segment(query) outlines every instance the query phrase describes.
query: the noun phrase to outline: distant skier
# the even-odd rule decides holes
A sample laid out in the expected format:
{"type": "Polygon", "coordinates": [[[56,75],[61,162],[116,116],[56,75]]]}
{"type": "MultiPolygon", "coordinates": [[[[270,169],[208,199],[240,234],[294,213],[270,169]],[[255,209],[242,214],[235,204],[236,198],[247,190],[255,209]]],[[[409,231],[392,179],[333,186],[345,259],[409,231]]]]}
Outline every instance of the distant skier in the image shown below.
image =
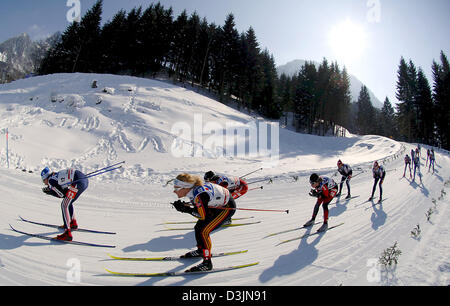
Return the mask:
{"type": "Polygon", "coordinates": [[[430,149],[427,149],[427,153],[426,166],[428,166],[428,162],[430,157],[430,149]]]}
{"type": "Polygon", "coordinates": [[[404,159],[405,163],[405,165],[403,177],[405,177],[405,175],[407,167],[409,168],[410,178],[412,178],[411,167],[411,159],[407,153],[404,159]]]}
{"type": "Polygon", "coordinates": [[[74,211],[73,204],[88,187],[88,178],[80,171],[70,168],[57,172],[53,172],[46,166],[41,173],[41,177],[46,187],[42,188],[42,191],[47,194],[63,199],[61,203],[61,208],[64,225],[62,226],[65,230],[63,234],[54,237],[59,240],[72,241],[73,237],[70,231],[78,229],[78,225],[74,215],[74,211]]]}
{"type": "MultiPolygon", "coordinates": [[[[229,176],[216,174],[212,171],[205,172],[204,178],[205,182],[210,182],[221,186],[228,189],[233,199],[237,199],[247,193],[248,189],[248,183],[238,177],[229,176]]],[[[225,225],[231,224],[231,215],[222,223],[225,225]]],[[[235,206],[231,208],[237,208],[235,206]]]]}
{"type": "Polygon", "coordinates": [[[351,197],[350,186],[350,181],[352,177],[352,169],[348,164],[344,164],[341,160],[338,160],[337,164],[338,168],[338,172],[342,175],[341,181],[339,186],[339,190],[336,196],[340,196],[340,195],[342,191],[343,183],[346,182],[347,189],[348,193],[345,199],[349,199],[351,197]]]}
{"type": "Polygon", "coordinates": [[[419,159],[421,154],[420,145],[418,145],[418,146],[415,150],[415,155],[419,157],[419,159]]]}
{"type": "Polygon", "coordinates": [[[422,182],[422,180],[420,170],[420,159],[418,155],[416,154],[413,160],[413,164],[414,168],[413,173],[414,171],[413,181],[415,181],[416,172],[416,170],[419,177],[421,182],[422,182]]]}
{"type": "Polygon", "coordinates": [[[322,204],[324,221],[322,226],[318,230],[318,232],[322,232],[328,230],[328,215],[329,213],[328,206],[338,191],[338,187],[335,181],[330,178],[313,173],[310,177],[310,182],[312,189],[309,195],[317,198],[317,200],[313,210],[313,214],[311,219],[303,225],[306,227],[312,226],[314,223],[320,207],[322,204]]]}
{"type": "Polygon", "coordinates": [[[200,177],[184,173],[177,176],[174,182],[174,192],[179,198],[188,197],[191,201],[186,203],[179,200],[175,201],[173,205],[177,211],[190,214],[199,219],[194,227],[197,246],[197,250],[186,253],[183,257],[187,258],[203,256],[202,263],[187,270],[187,272],[202,271],[211,270],[213,267],[211,259],[211,242],[210,233],[217,228],[221,226],[226,219],[236,211],[230,208],[236,207],[234,201],[227,189],[219,185],[210,183],[203,183],[200,177]],[[189,204],[194,206],[192,209],[189,204]]]}
{"type": "Polygon", "coordinates": [[[212,170],[205,173],[204,177],[204,181],[214,183],[226,188],[230,191],[231,195],[235,200],[247,193],[248,189],[248,185],[246,181],[238,177],[216,174],[212,170]]]}
{"type": "Polygon", "coordinates": [[[374,183],[371,196],[368,201],[372,201],[374,197],[375,190],[378,183],[379,181],[379,185],[380,193],[379,202],[383,201],[382,200],[382,185],[385,178],[386,172],[383,166],[379,165],[377,161],[375,161],[373,167],[372,171],[373,173],[374,183]]]}
{"type": "Polygon", "coordinates": [[[435,153],[433,147],[430,151],[430,162],[428,172],[430,172],[431,167],[432,169],[432,173],[434,174],[435,158],[435,153]]]}

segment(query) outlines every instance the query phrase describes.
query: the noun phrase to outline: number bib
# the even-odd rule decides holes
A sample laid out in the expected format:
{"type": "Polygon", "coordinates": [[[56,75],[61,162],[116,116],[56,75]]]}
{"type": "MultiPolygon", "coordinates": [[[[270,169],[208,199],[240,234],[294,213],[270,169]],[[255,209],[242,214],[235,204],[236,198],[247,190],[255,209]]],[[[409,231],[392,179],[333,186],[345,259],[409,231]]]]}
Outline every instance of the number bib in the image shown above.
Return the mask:
{"type": "Polygon", "coordinates": [[[60,185],[66,185],[72,183],[75,171],[73,168],[69,168],[69,169],[59,171],[57,175],[58,183],[60,185]]]}

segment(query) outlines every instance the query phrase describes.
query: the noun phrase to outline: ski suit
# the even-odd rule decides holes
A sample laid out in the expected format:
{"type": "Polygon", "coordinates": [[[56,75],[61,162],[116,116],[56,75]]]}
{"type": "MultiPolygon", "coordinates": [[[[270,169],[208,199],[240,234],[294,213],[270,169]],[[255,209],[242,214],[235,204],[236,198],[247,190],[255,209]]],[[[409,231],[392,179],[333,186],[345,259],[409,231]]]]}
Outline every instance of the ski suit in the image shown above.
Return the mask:
{"type": "Polygon", "coordinates": [[[227,176],[223,175],[217,175],[212,178],[211,182],[219,185],[229,190],[233,199],[237,199],[245,194],[248,190],[248,184],[243,180],[238,177],[227,176]]]}
{"type": "Polygon", "coordinates": [[[373,168],[373,172],[374,184],[373,186],[371,198],[373,198],[376,188],[378,182],[379,182],[380,196],[380,201],[382,198],[382,186],[386,173],[386,172],[383,166],[379,165],[378,169],[373,168]]]}
{"type": "Polygon", "coordinates": [[[352,168],[347,164],[342,164],[342,166],[338,168],[338,172],[342,175],[341,181],[339,186],[339,190],[338,194],[340,194],[342,191],[342,187],[345,180],[349,196],[350,194],[350,182],[352,175],[352,168]]]}
{"type": "Polygon", "coordinates": [[[417,173],[419,177],[421,177],[420,168],[420,159],[418,155],[416,154],[413,160],[414,169],[413,173],[414,171],[414,176],[413,180],[415,180],[416,172],[417,169],[417,173]]]}
{"type": "Polygon", "coordinates": [[[210,236],[211,232],[222,225],[225,220],[229,218],[235,213],[235,209],[219,209],[222,208],[234,208],[235,206],[234,199],[230,196],[230,192],[225,188],[219,185],[210,183],[205,183],[204,185],[195,187],[187,194],[187,196],[195,207],[191,214],[195,216],[199,219],[194,227],[196,240],[198,249],[202,250],[204,259],[211,259],[211,248],[212,246],[210,236]]]}
{"type": "Polygon", "coordinates": [[[405,165],[403,177],[405,176],[406,171],[407,167],[409,167],[410,177],[412,177],[411,168],[411,159],[407,154],[404,159],[405,163],[405,165]]]}
{"type": "Polygon", "coordinates": [[[329,209],[328,211],[328,206],[338,191],[338,187],[335,181],[328,177],[322,176],[318,187],[314,188],[311,195],[319,197],[318,198],[313,211],[312,219],[315,220],[321,204],[323,208],[324,218],[324,223],[327,223],[328,219],[329,209]]]}
{"type": "Polygon", "coordinates": [[[88,178],[80,171],[69,168],[70,169],[63,170],[56,173],[52,173],[48,180],[48,186],[43,189],[44,193],[63,199],[61,203],[61,210],[65,229],[70,229],[70,222],[75,219],[74,214],[73,204],[88,187],[89,183],[88,178]]]}

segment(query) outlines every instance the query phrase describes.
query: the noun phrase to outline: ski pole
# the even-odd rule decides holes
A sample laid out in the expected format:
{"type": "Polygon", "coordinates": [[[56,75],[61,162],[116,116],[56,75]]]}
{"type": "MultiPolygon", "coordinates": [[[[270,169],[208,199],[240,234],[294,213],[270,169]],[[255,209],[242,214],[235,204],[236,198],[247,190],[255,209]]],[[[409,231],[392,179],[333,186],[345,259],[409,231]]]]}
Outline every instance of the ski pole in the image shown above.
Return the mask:
{"type": "Polygon", "coordinates": [[[90,178],[99,175],[115,170],[122,168],[122,166],[119,166],[119,167],[108,169],[101,172],[95,173],[96,174],[87,175],[83,178],[70,182],[68,182],[64,184],[63,185],[73,184],[77,182],[82,180],[83,179],[90,178]]]}
{"type": "Polygon", "coordinates": [[[88,176],[89,176],[95,173],[105,170],[109,168],[111,168],[119,165],[125,163],[125,161],[121,161],[123,162],[120,162],[116,164],[105,167],[89,173],[85,175],[88,176]]]}
{"type": "Polygon", "coordinates": [[[98,175],[99,175],[115,170],[122,168],[122,166],[119,166],[119,167],[107,169],[101,172],[96,173],[94,174],[88,175],[87,174],[85,178],[89,178],[94,177],[98,175]]]}
{"type": "Polygon", "coordinates": [[[263,189],[263,186],[258,186],[260,187],[251,188],[253,189],[248,189],[248,191],[256,190],[259,189],[263,189]]]}
{"type": "MultiPolygon", "coordinates": [[[[278,212],[289,213],[289,210],[273,210],[263,209],[245,208],[240,208],[222,207],[208,207],[211,209],[231,210],[242,210],[251,211],[270,212],[278,212]]],[[[184,205],[190,207],[191,207],[194,206],[189,203],[185,202],[184,205]]],[[[174,204],[172,203],[171,203],[172,205],[174,204]]]]}
{"type": "Polygon", "coordinates": [[[264,179],[248,183],[246,184],[248,185],[260,182],[267,181],[268,179],[268,183],[272,183],[273,182],[271,178],[267,179],[264,179]]]}
{"type": "Polygon", "coordinates": [[[209,207],[214,209],[231,210],[241,210],[252,211],[269,212],[278,212],[289,213],[289,210],[273,210],[261,209],[243,208],[238,208],[220,207],[209,207]]]}
{"type": "Polygon", "coordinates": [[[365,172],[363,169],[362,171],[352,176],[352,178],[353,178],[365,172]]]}
{"type": "Polygon", "coordinates": [[[263,168],[260,168],[256,170],[241,176],[239,177],[242,178],[243,178],[249,175],[259,171],[263,170],[263,168]]]}

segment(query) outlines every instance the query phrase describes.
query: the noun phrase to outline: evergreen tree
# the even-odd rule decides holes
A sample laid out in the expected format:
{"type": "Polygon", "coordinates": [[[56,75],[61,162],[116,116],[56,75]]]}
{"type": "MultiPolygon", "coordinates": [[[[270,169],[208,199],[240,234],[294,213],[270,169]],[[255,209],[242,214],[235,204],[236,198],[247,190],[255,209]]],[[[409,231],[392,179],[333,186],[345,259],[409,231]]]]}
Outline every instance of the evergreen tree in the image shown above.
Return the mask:
{"type": "Polygon", "coordinates": [[[103,55],[101,58],[101,66],[99,72],[108,73],[118,73],[125,70],[126,58],[125,48],[123,48],[124,40],[126,36],[125,31],[127,16],[126,12],[124,10],[120,10],[113,18],[112,20],[108,22],[103,26],[100,40],[101,48],[103,55]]]}
{"type": "Polygon", "coordinates": [[[240,50],[241,58],[241,71],[240,73],[241,77],[238,81],[241,88],[242,93],[240,96],[244,102],[244,105],[247,109],[256,107],[257,94],[261,89],[263,85],[263,75],[261,59],[261,53],[254,29],[250,27],[245,34],[241,36],[241,52],[240,50]]]}
{"type": "Polygon", "coordinates": [[[76,49],[76,56],[72,71],[73,72],[77,71],[82,72],[96,72],[100,69],[101,55],[101,48],[99,43],[101,34],[101,19],[103,0],[97,0],[93,7],[83,16],[80,22],[78,34],[80,43],[76,49]]]}
{"type": "Polygon", "coordinates": [[[227,98],[236,93],[237,96],[237,83],[240,66],[239,47],[239,35],[235,27],[234,15],[230,13],[226,18],[223,28],[222,39],[223,37],[222,44],[223,70],[219,73],[221,74],[219,86],[219,95],[227,98]]]}
{"type": "Polygon", "coordinates": [[[259,94],[258,102],[260,103],[259,111],[264,115],[270,118],[275,119],[280,119],[282,112],[282,108],[279,100],[277,96],[277,89],[276,85],[277,73],[274,59],[267,49],[262,52],[261,57],[262,68],[264,77],[263,78],[263,86],[259,94]]]}
{"type": "Polygon", "coordinates": [[[127,73],[134,75],[138,74],[141,70],[139,60],[140,49],[142,51],[143,43],[139,38],[140,31],[139,30],[142,25],[142,6],[137,8],[133,8],[128,14],[125,23],[124,31],[121,43],[122,43],[123,55],[123,62],[124,60],[126,70],[122,72],[127,73]]]}
{"type": "Polygon", "coordinates": [[[399,102],[397,105],[397,109],[399,125],[399,131],[400,133],[406,141],[412,142],[414,134],[415,111],[415,107],[414,98],[415,90],[412,85],[413,83],[413,73],[415,68],[407,65],[403,57],[402,56],[400,63],[397,75],[398,76],[396,97],[399,102]]]}
{"type": "Polygon", "coordinates": [[[199,83],[200,86],[204,86],[208,83],[209,79],[209,73],[210,69],[209,60],[210,53],[212,40],[214,36],[215,26],[208,23],[205,17],[200,23],[199,27],[198,40],[196,47],[194,51],[194,62],[192,74],[195,81],[199,83]]]}
{"type": "Polygon", "coordinates": [[[380,130],[381,135],[388,137],[392,137],[393,138],[397,136],[396,127],[395,121],[396,121],[395,115],[395,111],[388,97],[386,97],[381,110],[380,114],[381,132],[380,130]]]}
{"type": "Polygon", "coordinates": [[[350,111],[351,99],[350,82],[350,78],[347,71],[344,66],[341,76],[339,86],[339,90],[340,104],[339,111],[337,119],[337,123],[344,127],[349,125],[350,117],[350,111]]]}
{"type": "Polygon", "coordinates": [[[417,76],[417,90],[415,100],[417,107],[417,116],[418,120],[417,125],[417,135],[418,141],[423,142],[421,143],[431,144],[433,140],[434,129],[435,121],[434,123],[433,104],[432,95],[430,86],[428,81],[422,69],[419,68],[417,76]]]}
{"type": "Polygon", "coordinates": [[[68,27],[62,35],[60,41],[56,45],[56,46],[48,51],[45,58],[43,60],[39,69],[39,74],[50,74],[60,72],[72,72],[73,67],[76,61],[78,54],[77,50],[78,50],[81,43],[80,38],[79,31],[80,27],[78,22],[74,21],[73,23],[68,26],[68,27]]]}
{"type": "Polygon", "coordinates": [[[293,93],[292,86],[293,88],[292,83],[293,83],[292,78],[288,77],[287,75],[283,73],[279,78],[277,83],[278,93],[278,98],[282,107],[282,110],[284,114],[285,120],[284,126],[288,126],[288,114],[292,109],[293,93]]]}
{"type": "Polygon", "coordinates": [[[304,131],[312,135],[318,107],[318,100],[316,95],[317,91],[317,87],[318,75],[314,63],[306,62],[304,66],[302,66],[297,78],[294,82],[295,89],[294,98],[294,109],[296,128],[299,131],[304,131]]]}
{"type": "Polygon", "coordinates": [[[367,88],[364,84],[361,89],[357,103],[357,127],[360,134],[364,135],[368,134],[372,134],[375,130],[375,125],[374,127],[375,119],[375,111],[372,105],[369,93],[367,88]]]}
{"type": "Polygon", "coordinates": [[[433,97],[435,102],[434,113],[437,131],[437,144],[450,151],[449,125],[450,119],[450,66],[447,58],[443,51],[441,51],[440,60],[441,58],[441,65],[434,61],[433,62],[432,69],[434,82],[433,87],[433,97]]]}

